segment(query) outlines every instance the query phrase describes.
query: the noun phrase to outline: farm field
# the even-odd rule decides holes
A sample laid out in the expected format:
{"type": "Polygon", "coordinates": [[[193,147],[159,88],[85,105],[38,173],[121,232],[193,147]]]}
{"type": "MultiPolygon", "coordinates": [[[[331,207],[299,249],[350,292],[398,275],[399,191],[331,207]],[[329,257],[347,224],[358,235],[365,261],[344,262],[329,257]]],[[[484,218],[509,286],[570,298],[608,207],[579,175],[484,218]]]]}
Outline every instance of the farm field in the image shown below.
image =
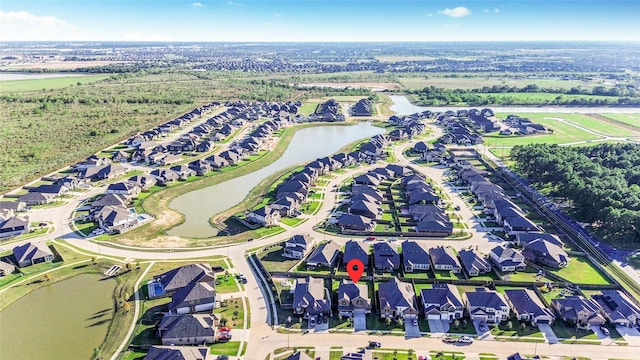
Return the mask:
{"type": "Polygon", "coordinates": [[[603,116],[629,125],[639,129],[640,131],[640,109],[637,114],[614,114],[606,113],[600,114],[603,116]]]}
{"type": "Polygon", "coordinates": [[[407,76],[403,75],[398,76],[397,80],[403,87],[410,89],[420,89],[428,86],[432,86],[453,89],[458,88],[467,89],[498,85],[499,86],[503,85],[521,87],[528,85],[535,85],[545,88],[558,88],[569,89],[573,87],[591,87],[599,85],[604,85],[595,79],[590,81],[574,80],[548,79],[531,79],[519,77],[510,78],[502,74],[494,76],[458,75],[455,77],[435,76],[432,74],[412,74],[407,76]]]}
{"type": "Polygon", "coordinates": [[[566,114],[558,117],[560,117],[570,122],[586,128],[603,135],[608,136],[619,137],[640,136],[640,128],[636,131],[607,122],[597,118],[598,115],[567,114],[566,114]]]}
{"type": "Polygon", "coordinates": [[[85,84],[95,83],[106,79],[110,77],[110,75],[89,75],[87,76],[78,76],[54,78],[40,79],[12,80],[4,81],[0,82],[0,93],[28,92],[29,91],[40,91],[44,89],[56,89],[74,86],[78,86],[78,83],[85,84]]]}

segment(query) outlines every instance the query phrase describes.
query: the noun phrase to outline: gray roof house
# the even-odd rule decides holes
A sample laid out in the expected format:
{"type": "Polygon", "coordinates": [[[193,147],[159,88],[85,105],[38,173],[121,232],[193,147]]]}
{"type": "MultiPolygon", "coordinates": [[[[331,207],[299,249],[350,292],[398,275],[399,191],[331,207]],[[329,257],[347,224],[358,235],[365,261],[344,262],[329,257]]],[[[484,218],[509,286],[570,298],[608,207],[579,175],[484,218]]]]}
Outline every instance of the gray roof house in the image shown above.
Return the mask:
{"type": "Polygon", "coordinates": [[[19,267],[25,267],[40,263],[48,262],[52,262],[54,259],[54,254],[46,244],[40,243],[33,243],[29,242],[27,243],[13,248],[13,254],[19,267]]]}
{"type": "Polygon", "coordinates": [[[205,311],[212,310],[215,306],[216,296],[215,281],[200,281],[196,282],[193,282],[179,289],[173,294],[172,299],[169,305],[169,310],[171,314],[182,314],[205,311]]]}
{"type": "Polygon", "coordinates": [[[569,255],[561,248],[563,247],[543,239],[537,239],[527,243],[526,243],[523,249],[522,254],[526,260],[539,264],[555,268],[566,267],[569,262],[569,255]]]}
{"type": "Polygon", "coordinates": [[[284,243],[283,252],[283,256],[288,258],[297,259],[301,259],[305,257],[313,247],[314,239],[308,235],[302,235],[298,234],[293,236],[284,243]]]}
{"type": "Polygon", "coordinates": [[[368,295],[368,288],[367,284],[357,283],[354,284],[351,280],[342,279],[338,289],[338,308],[339,316],[344,317],[353,317],[355,312],[359,312],[367,314],[371,312],[372,302],[368,295]]]}
{"type": "Polygon", "coordinates": [[[345,243],[344,249],[344,253],[342,259],[343,265],[347,265],[350,260],[355,259],[361,260],[366,270],[369,264],[369,255],[368,246],[366,246],[361,242],[351,239],[345,243]]]}
{"type": "Polygon", "coordinates": [[[15,267],[13,264],[5,262],[0,260],[0,277],[5,276],[6,276],[13,273],[15,271],[15,267]]]}
{"type": "Polygon", "coordinates": [[[285,360],[313,360],[311,357],[304,352],[300,351],[297,351],[286,358],[285,360]]]}
{"type": "Polygon", "coordinates": [[[509,290],[505,290],[504,294],[507,302],[518,319],[519,320],[536,324],[540,323],[549,324],[553,323],[555,316],[552,311],[544,306],[538,296],[531,289],[511,289],[509,290]]]}
{"type": "Polygon", "coordinates": [[[450,284],[434,284],[431,289],[421,289],[421,298],[425,315],[425,319],[442,320],[449,320],[449,322],[462,318],[464,313],[464,306],[458,291],[454,285],[450,284]]]}
{"type": "Polygon", "coordinates": [[[428,250],[424,245],[416,241],[405,240],[401,245],[402,251],[402,259],[403,267],[405,272],[413,272],[417,270],[428,270],[430,267],[430,258],[428,250]]]}
{"type": "Polygon", "coordinates": [[[191,264],[182,266],[168,271],[155,277],[147,283],[148,293],[149,297],[152,298],[173,294],[177,290],[190,284],[201,281],[207,282],[211,281],[215,281],[215,276],[210,265],[205,263],[201,263],[199,264],[191,264]]]}
{"type": "Polygon", "coordinates": [[[400,266],[400,257],[397,251],[397,249],[385,242],[376,242],[373,246],[373,252],[374,266],[376,271],[381,272],[391,272],[395,270],[399,270],[400,266]]]}
{"type": "Polygon", "coordinates": [[[394,277],[388,281],[379,284],[378,295],[378,302],[380,314],[382,318],[403,318],[405,319],[418,317],[418,309],[416,301],[415,292],[412,284],[410,283],[400,281],[395,277],[394,277]]]}
{"type": "Polygon", "coordinates": [[[269,205],[264,205],[252,211],[247,214],[247,220],[251,222],[256,224],[260,224],[266,227],[275,226],[279,222],[281,217],[281,213],[277,209],[273,208],[269,205]]]}
{"type": "Polygon", "coordinates": [[[431,260],[432,265],[434,270],[442,270],[451,271],[458,274],[461,270],[461,268],[456,256],[452,248],[448,247],[439,246],[430,249],[429,253],[431,260]]]}
{"type": "Polygon", "coordinates": [[[293,306],[294,313],[301,315],[305,318],[314,317],[320,315],[331,315],[331,298],[328,291],[324,286],[324,279],[308,277],[307,278],[298,278],[296,284],[294,291],[293,306]]]}
{"type": "Polygon", "coordinates": [[[319,245],[309,256],[306,261],[306,265],[309,267],[319,267],[332,268],[340,252],[340,247],[335,241],[331,241],[319,245]]]}
{"type": "Polygon", "coordinates": [[[375,227],[375,222],[371,219],[360,215],[350,214],[343,214],[339,218],[337,223],[340,228],[344,230],[345,229],[359,231],[372,231],[375,227]]]}
{"type": "Polygon", "coordinates": [[[30,223],[28,217],[23,218],[21,217],[14,216],[7,219],[0,218],[0,238],[7,237],[15,236],[23,234],[26,234],[30,232],[30,223]]]}
{"type": "Polygon", "coordinates": [[[574,324],[578,327],[585,328],[595,325],[599,326],[604,324],[606,321],[605,317],[601,314],[602,310],[600,306],[595,300],[586,298],[582,296],[571,295],[564,298],[555,298],[551,300],[551,308],[557,313],[559,318],[570,324],[574,324]]]}
{"type": "Polygon", "coordinates": [[[563,242],[559,238],[557,235],[541,232],[524,232],[516,234],[515,241],[516,245],[523,246],[535,240],[540,239],[546,240],[548,242],[553,243],[561,247],[563,246],[563,242]]]}
{"type": "Polygon", "coordinates": [[[18,201],[22,202],[28,205],[38,205],[47,204],[54,201],[56,195],[49,193],[29,192],[29,193],[22,195],[18,199],[18,201]]]}
{"type": "Polygon", "coordinates": [[[196,314],[170,315],[166,314],[162,319],[158,327],[158,335],[162,340],[162,345],[192,345],[210,343],[215,343],[215,334],[214,327],[219,320],[212,314],[196,314]]]}
{"type": "Polygon", "coordinates": [[[507,320],[509,316],[510,309],[502,295],[495,291],[482,288],[477,288],[476,291],[470,292],[466,292],[464,295],[464,301],[467,309],[472,321],[478,320],[483,321],[486,323],[495,323],[507,320]]]}
{"type": "Polygon", "coordinates": [[[348,210],[350,214],[360,215],[374,220],[381,217],[382,211],[380,207],[376,204],[368,201],[359,200],[354,202],[350,203],[348,210]]]}
{"type": "Polygon", "coordinates": [[[481,274],[491,272],[491,265],[484,256],[472,250],[462,249],[458,253],[462,266],[469,277],[479,276],[481,274]]]}
{"type": "Polygon", "coordinates": [[[604,316],[612,323],[621,326],[634,327],[632,326],[640,325],[640,308],[624,293],[618,290],[601,290],[601,294],[593,295],[592,297],[602,308],[604,316]]]}
{"type": "Polygon", "coordinates": [[[491,251],[489,255],[491,260],[498,270],[502,272],[517,271],[522,271],[526,268],[525,259],[523,255],[517,251],[511,248],[507,248],[502,246],[495,246],[491,251]]]}
{"type": "Polygon", "coordinates": [[[178,346],[162,347],[164,346],[152,346],[143,360],[206,360],[209,356],[209,347],[178,346]]]}

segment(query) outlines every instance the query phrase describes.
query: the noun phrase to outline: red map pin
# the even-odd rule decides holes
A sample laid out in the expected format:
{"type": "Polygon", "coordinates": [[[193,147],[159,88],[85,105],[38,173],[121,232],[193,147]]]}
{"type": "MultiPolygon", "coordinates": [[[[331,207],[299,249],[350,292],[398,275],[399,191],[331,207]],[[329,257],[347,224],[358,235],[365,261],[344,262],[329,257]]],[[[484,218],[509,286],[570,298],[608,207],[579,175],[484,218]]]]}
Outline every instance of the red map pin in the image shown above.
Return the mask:
{"type": "Polygon", "coordinates": [[[357,283],[361,277],[364,271],[364,265],[362,261],[358,259],[351,259],[347,264],[347,270],[348,274],[353,282],[357,283]]]}

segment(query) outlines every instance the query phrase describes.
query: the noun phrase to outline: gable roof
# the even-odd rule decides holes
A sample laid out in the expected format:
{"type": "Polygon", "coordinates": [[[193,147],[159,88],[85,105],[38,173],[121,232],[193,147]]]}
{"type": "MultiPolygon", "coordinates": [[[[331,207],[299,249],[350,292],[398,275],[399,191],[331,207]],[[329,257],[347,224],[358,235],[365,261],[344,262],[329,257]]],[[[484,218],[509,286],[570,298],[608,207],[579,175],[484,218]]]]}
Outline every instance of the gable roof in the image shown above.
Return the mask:
{"type": "Polygon", "coordinates": [[[215,316],[211,314],[185,314],[183,315],[165,315],[158,326],[158,330],[162,333],[162,338],[172,339],[177,338],[202,337],[214,337],[214,330],[215,316]]]}
{"type": "Polygon", "coordinates": [[[457,260],[454,252],[452,248],[448,247],[439,246],[429,249],[429,254],[434,265],[434,266],[439,265],[450,265],[454,267],[460,267],[460,266],[457,260]]]}
{"type": "Polygon", "coordinates": [[[640,308],[624,293],[618,290],[602,290],[600,294],[594,295],[592,297],[602,308],[612,322],[621,319],[628,319],[631,317],[635,317],[637,322],[640,317],[640,308]]]}
{"type": "Polygon", "coordinates": [[[474,271],[480,272],[484,272],[492,268],[487,260],[482,256],[472,250],[462,249],[458,253],[462,266],[464,267],[468,274],[474,271]]]}
{"type": "Polygon", "coordinates": [[[537,261],[542,258],[546,264],[554,263],[557,267],[568,263],[569,257],[567,253],[559,246],[544,239],[537,239],[525,244],[522,254],[525,258],[531,261],[537,261]]]}
{"type": "Polygon", "coordinates": [[[355,259],[362,261],[365,267],[368,265],[369,261],[368,246],[366,249],[364,243],[351,239],[345,243],[343,258],[343,263],[347,264],[350,260],[355,259]]]}
{"type": "Polygon", "coordinates": [[[214,281],[203,281],[199,282],[193,282],[183,287],[178,289],[172,297],[172,301],[169,305],[169,310],[175,310],[184,307],[189,307],[195,304],[202,304],[214,302],[216,293],[214,281]]]}
{"type": "Polygon", "coordinates": [[[339,246],[335,241],[331,241],[326,243],[320,244],[311,254],[307,259],[307,263],[313,263],[327,265],[331,265],[335,260],[340,250],[339,246]]]}
{"type": "Polygon", "coordinates": [[[205,360],[209,353],[209,347],[200,347],[186,346],[182,347],[176,346],[165,347],[161,346],[152,346],[148,353],[144,358],[144,360],[205,360]]]}
{"type": "Polygon", "coordinates": [[[466,292],[465,295],[467,299],[467,302],[470,307],[476,307],[485,308],[500,309],[503,307],[508,307],[508,306],[502,295],[492,290],[483,289],[476,289],[476,291],[466,292]]]}
{"type": "Polygon", "coordinates": [[[516,313],[520,314],[530,314],[535,317],[545,315],[554,318],[554,316],[550,309],[546,308],[536,294],[531,289],[511,289],[505,290],[504,294],[513,307],[516,313]]]}
{"type": "Polygon", "coordinates": [[[397,251],[397,249],[385,242],[375,242],[373,246],[374,264],[376,268],[386,268],[388,264],[388,266],[392,268],[398,268],[400,264],[400,257],[397,251]]]}
{"type": "Polygon", "coordinates": [[[46,244],[40,243],[34,243],[28,242],[28,243],[14,247],[13,252],[15,258],[18,263],[21,263],[25,261],[42,258],[48,256],[53,256],[52,252],[46,244]]]}
{"type": "Polygon", "coordinates": [[[447,305],[458,308],[462,307],[463,303],[459,293],[454,285],[450,284],[434,284],[431,289],[422,289],[421,292],[422,302],[425,304],[434,304],[440,307],[447,305]]]}
{"type": "Polygon", "coordinates": [[[403,263],[404,266],[411,266],[415,264],[430,264],[430,261],[428,249],[422,244],[415,241],[405,240],[401,245],[402,249],[402,253],[403,263]]]}
{"type": "Polygon", "coordinates": [[[411,283],[401,282],[395,276],[391,280],[379,284],[378,295],[380,308],[384,308],[388,307],[392,309],[399,307],[407,307],[416,311],[417,311],[414,288],[411,283]]]}
{"type": "Polygon", "coordinates": [[[315,314],[327,311],[330,311],[330,301],[327,297],[324,285],[324,280],[321,278],[306,277],[308,278],[299,278],[297,280],[294,292],[293,307],[306,309],[311,314],[315,314]]]}
{"type": "Polygon", "coordinates": [[[369,302],[370,302],[368,295],[368,285],[359,283],[354,283],[349,280],[343,279],[340,283],[338,290],[338,300],[346,300],[350,301],[358,297],[361,297],[369,302]]]}
{"type": "Polygon", "coordinates": [[[168,271],[154,278],[162,283],[165,292],[173,291],[197,281],[215,281],[215,275],[214,275],[210,265],[205,263],[201,263],[197,264],[191,264],[182,266],[168,271]]]}

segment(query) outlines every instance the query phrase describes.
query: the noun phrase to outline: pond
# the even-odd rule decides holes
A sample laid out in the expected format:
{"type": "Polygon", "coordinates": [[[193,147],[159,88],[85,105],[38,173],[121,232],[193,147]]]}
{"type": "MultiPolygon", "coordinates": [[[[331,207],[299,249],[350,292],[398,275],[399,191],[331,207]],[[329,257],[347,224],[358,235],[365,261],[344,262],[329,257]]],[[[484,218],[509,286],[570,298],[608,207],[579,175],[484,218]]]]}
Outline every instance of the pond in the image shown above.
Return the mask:
{"type": "Polygon", "coordinates": [[[0,313],[0,359],[32,359],[49,360],[68,359],[91,359],[94,350],[104,341],[113,312],[113,294],[116,284],[116,280],[102,280],[100,275],[82,274],[69,279],[55,283],[32,292],[13,303],[0,313]]]}
{"type": "Polygon", "coordinates": [[[289,145],[280,158],[268,166],[249,174],[215,185],[184,194],[172,200],[169,206],[185,215],[185,222],[169,230],[169,235],[197,238],[211,237],[218,235],[218,230],[208,223],[209,218],[238,204],[247,196],[250,190],[256,186],[266,177],[295,164],[310,161],[333,154],[342,147],[356,140],[373,136],[385,132],[382,128],[376,127],[367,122],[361,122],[353,126],[321,126],[302,129],[295,133],[289,145]]]}

